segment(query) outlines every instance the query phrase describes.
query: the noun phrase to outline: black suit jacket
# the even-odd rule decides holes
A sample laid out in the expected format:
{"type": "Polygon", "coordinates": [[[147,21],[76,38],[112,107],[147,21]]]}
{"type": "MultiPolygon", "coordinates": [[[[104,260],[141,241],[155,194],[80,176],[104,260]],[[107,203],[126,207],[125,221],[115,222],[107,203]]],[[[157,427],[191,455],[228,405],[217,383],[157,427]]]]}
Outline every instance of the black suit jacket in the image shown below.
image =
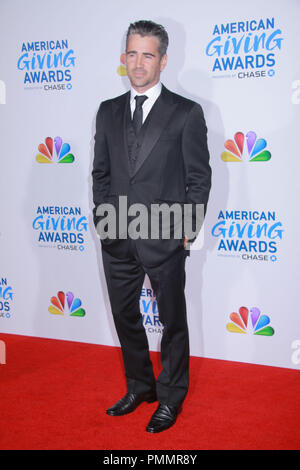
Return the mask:
{"type": "MultiPolygon", "coordinates": [[[[211,183],[211,172],[207,142],[207,130],[201,105],[167,90],[163,85],[162,91],[147,117],[147,129],[139,152],[139,156],[134,173],[130,175],[126,123],[126,115],[129,106],[130,92],[113,99],[102,102],[97,115],[96,124],[94,164],[92,173],[93,179],[94,221],[96,226],[100,218],[96,214],[97,207],[103,203],[111,203],[116,209],[118,221],[119,201],[118,196],[127,196],[128,204],[141,203],[150,209],[151,204],[173,203],[201,204],[207,205],[211,183]]],[[[136,244],[139,255],[145,265],[153,266],[158,265],[169,257],[178,249],[182,249],[183,237],[179,239],[137,239],[136,244]]],[[[108,239],[102,240],[102,247],[118,258],[127,257],[129,240],[119,238],[112,240],[108,239]]]]}

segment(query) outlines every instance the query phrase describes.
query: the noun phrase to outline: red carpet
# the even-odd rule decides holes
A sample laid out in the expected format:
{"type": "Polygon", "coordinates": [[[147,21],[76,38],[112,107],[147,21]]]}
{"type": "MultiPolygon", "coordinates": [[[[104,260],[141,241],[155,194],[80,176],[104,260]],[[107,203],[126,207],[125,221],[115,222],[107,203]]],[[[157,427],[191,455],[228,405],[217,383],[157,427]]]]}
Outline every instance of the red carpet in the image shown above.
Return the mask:
{"type": "MultiPolygon", "coordinates": [[[[0,449],[50,449],[153,450],[195,450],[300,449],[300,375],[298,370],[277,368],[191,357],[191,387],[183,409],[175,426],[159,435],[152,435],[145,432],[145,427],[157,404],[143,404],[132,414],[122,417],[109,417],[104,410],[121,397],[125,391],[120,349],[87,344],[1,334],[0,339],[6,343],[6,364],[0,364],[1,389],[0,408],[1,418],[0,449]]],[[[159,354],[152,353],[155,370],[159,371],[159,354]]]]}

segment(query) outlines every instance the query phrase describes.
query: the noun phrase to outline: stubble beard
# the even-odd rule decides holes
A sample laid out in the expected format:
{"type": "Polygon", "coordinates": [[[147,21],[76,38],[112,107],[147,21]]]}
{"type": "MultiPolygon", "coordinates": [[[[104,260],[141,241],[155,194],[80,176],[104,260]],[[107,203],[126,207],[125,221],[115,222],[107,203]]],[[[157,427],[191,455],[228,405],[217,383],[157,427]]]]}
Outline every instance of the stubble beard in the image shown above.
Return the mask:
{"type": "Polygon", "coordinates": [[[135,89],[147,89],[154,85],[155,80],[151,77],[146,76],[139,79],[137,79],[134,75],[134,70],[132,73],[128,73],[128,71],[127,70],[127,74],[131,84],[135,89]]]}

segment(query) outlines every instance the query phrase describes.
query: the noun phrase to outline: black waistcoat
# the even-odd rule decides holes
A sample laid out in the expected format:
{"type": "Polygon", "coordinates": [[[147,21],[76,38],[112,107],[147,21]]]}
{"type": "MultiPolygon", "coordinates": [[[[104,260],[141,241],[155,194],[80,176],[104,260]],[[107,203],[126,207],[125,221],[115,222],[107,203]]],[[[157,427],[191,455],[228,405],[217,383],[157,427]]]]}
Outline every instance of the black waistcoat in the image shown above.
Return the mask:
{"type": "Polygon", "coordinates": [[[126,118],[126,127],[127,139],[129,159],[130,177],[134,174],[135,167],[139,156],[139,152],[146,132],[149,120],[148,117],[144,122],[137,136],[134,131],[131,118],[131,112],[129,103],[127,107],[126,118]]]}

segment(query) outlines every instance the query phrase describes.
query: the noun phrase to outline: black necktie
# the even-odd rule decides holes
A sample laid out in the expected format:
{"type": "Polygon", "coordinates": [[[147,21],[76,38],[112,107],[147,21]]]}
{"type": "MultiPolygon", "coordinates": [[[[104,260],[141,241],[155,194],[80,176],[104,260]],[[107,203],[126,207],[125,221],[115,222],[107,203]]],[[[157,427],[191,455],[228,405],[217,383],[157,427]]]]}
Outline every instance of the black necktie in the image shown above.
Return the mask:
{"type": "Polygon", "coordinates": [[[143,123],[143,111],[142,106],[145,101],[148,97],[144,95],[138,96],[139,95],[135,96],[136,104],[135,110],[133,114],[133,118],[132,121],[134,129],[136,135],[138,135],[143,123]]]}

